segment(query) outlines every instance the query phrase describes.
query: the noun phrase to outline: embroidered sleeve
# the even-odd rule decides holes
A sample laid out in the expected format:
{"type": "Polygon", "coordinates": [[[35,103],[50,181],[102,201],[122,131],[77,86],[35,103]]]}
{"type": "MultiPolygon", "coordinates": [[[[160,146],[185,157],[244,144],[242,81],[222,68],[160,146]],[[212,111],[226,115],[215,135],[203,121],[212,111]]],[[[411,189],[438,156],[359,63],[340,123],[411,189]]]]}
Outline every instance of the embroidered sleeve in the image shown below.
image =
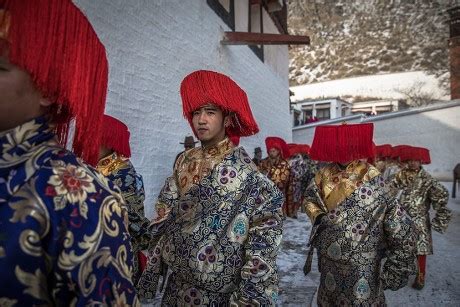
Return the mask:
{"type": "Polygon", "coordinates": [[[231,306],[275,306],[278,294],[278,276],[276,264],[276,257],[282,237],[282,220],[283,222],[281,207],[283,201],[283,197],[279,191],[272,183],[266,180],[259,182],[262,190],[259,197],[264,198],[250,218],[249,223],[248,237],[245,243],[245,256],[244,258],[246,262],[241,271],[241,281],[238,290],[231,297],[231,306]]]}
{"type": "Polygon", "coordinates": [[[407,285],[409,275],[415,274],[416,245],[415,230],[414,225],[409,216],[395,199],[388,206],[384,219],[384,230],[387,246],[387,257],[383,269],[381,277],[384,289],[397,290],[407,285]]]}
{"type": "Polygon", "coordinates": [[[321,203],[319,185],[321,180],[322,174],[320,171],[311,182],[307,188],[304,193],[304,198],[302,204],[307,215],[310,219],[313,226],[316,221],[317,217],[326,212],[319,203],[321,203]]]}
{"type": "Polygon", "coordinates": [[[432,228],[436,231],[442,233],[446,231],[452,215],[451,210],[447,208],[449,194],[446,188],[436,180],[432,178],[432,184],[428,193],[428,197],[431,203],[432,207],[435,211],[435,216],[432,220],[432,228]]]}
{"type": "Polygon", "coordinates": [[[136,212],[131,209],[129,211],[130,229],[130,233],[134,241],[139,245],[141,249],[146,250],[156,245],[159,239],[164,232],[164,229],[170,214],[172,204],[176,202],[178,197],[177,190],[174,177],[169,177],[166,181],[160,194],[157,202],[155,206],[155,215],[152,221],[136,212]]]}

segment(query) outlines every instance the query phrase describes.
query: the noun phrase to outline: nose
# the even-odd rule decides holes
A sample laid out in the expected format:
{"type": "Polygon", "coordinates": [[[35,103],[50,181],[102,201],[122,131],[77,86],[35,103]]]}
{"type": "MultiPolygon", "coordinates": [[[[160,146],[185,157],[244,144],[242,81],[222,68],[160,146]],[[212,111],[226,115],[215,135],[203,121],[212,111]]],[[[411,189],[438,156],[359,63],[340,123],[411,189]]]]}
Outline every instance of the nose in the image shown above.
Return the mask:
{"type": "Polygon", "coordinates": [[[198,123],[201,124],[206,124],[207,120],[207,117],[205,112],[200,112],[200,114],[198,116],[198,123]]]}

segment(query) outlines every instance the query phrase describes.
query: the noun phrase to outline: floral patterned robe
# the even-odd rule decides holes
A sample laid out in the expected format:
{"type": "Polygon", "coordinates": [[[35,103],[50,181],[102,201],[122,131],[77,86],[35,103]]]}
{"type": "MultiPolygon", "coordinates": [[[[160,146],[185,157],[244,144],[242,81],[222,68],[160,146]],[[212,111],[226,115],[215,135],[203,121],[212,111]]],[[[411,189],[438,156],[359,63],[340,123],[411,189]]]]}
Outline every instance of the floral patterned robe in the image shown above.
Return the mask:
{"type": "Polygon", "coordinates": [[[265,174],[269,179],[273,181],[283,194],[285,198],[283,205],[283,214],[286,216],[288,212],[287,201],[288,190],[290,178],[290,168],[289,163],[285,160],[279,157],[276,162],[272,162],[272,160],[268,157],[261,161],[258,167],[261,173],[265,174]]]}
{"type": "Polygon", "coordinates": [[[40,306],[65,305],[70,306],[99,305],[139,305],[131,279],[132,271],[132,256],[128,233],[124,222],[123,201],[120,195],[113,190],[105,177],[96,172],[70,152],[62,148],[55,140],[55,136],[45,118],[41,117],[0,134],[0,145],[2,149],[0,159],[0,269],[2,276],[0,283],[0,306],[40,306]]]}
{"type": "Polygon", "coordinates": [[[447,189],[422,168],[418,171],[413,171],[405,168],[395,176],[392,183],[398,189],[402,190],[400,198],[400,202],[414,221],[417,232],[417,255],[426,255],[433,254],[433,248],[431,228],[441,233],[445,232],[451,217],[451,211],[447,208],[448,198],[448,193],[447,189]],[[435,216],[430,222],[430,217],[429,212],[432,207],[436,211],[435,216]]]}
{"type": "Polygon", "coordinates": [[[274,306],[278,291],[278,279],[275,261],[282,234],[282,218],[281,207],[283,196],[274,184],[258,171],[242,147],[235,148],[229,140],[225,139],[214,147],[192,149],[184,153],[178,160],[175,166],[174,175],[168,179],[159,197],[156,209],[158,216],[145,235],[151,236],[159,244],[149,253],[149,263],[140,280],[140,295],[147,298],[154,297],[162,265],[166,264],[172,272],[168,279],[162,302],[162,306],[274,306]]]}
{"type": "Polygon", "coordinates": [[[297,212],[300,207],[302,203],[303,197],[304,192],[314,175],[311,173],[310,166],[307,159],[306,159],[300,154],[294,156],[288,160],[290,168],[290,179],[288,187],[286,203],[286,212],[287,216],[292,217],[297,217],[297,212]]]}
{"type": "MultiPolygon", "coordinates": [[[[141,175],[137,173],[134,167],[129,159],[114,152],[108,156],[103,158],[98,162],[97,169],[100,172],[119,188],[128,208],[137,213],[140,217],[145,217],[144,208],[144,204],[145,196],[143,180],[141,175]]],[[[148,248],[145,246],[141,246],[140,242],[131,241],[134,255],[133,262],[134,267],[133,282],[136,285],[141,272],[137,255],[144,249],[148,248]]],[[[139,228],[140,224],[133,221],[129,221],[128,228],[139,228]]]]}
{"type": "MultiPolygon", "coordinates": [[[[406,285],[410,274],[415,273],[415,246],[414,227],[410,218],[394,199],[389,198],[387,186],[377,170],[364,162],[357,161],[350,163],[344,170],[336,164],[331,164],[320,170],[305,196],[305,205],[314,225],[309,242],[318,252],[319,270],[321,274],[318,295],[318,306],[384,306],[385,302],[383,290],[388,289],[396,290],[406,285]],[[386,257],[382,271],[381,265],[386,257]]],[[[306,264],[307,269],[314,250],[310,249],[308,260],[306,264]]]]}

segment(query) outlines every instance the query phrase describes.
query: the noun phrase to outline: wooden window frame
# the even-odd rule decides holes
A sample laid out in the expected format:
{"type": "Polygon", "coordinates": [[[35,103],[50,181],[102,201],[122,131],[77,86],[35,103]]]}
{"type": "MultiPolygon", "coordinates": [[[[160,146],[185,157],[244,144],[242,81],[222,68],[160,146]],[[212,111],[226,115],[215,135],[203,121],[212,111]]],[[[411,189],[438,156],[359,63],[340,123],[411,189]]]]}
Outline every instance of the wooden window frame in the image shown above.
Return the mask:
{"type": "Polygon", "coordinates": [[[229,0],[230,5],[229,6],[230,11],[227,11],[218,0],[207,0],[207,3],[210,8],[223,20],[232,31],[235,31],[235,11],[234,0],[229,0]]]}
{"type": "MultiPolygon", "coordinates": [[[[231,30],[231,31],[235,32],[235,9],[234,0],[229,0],[229,7],[230,11],[227,11],[223,5],[217,0],[207,0],[208,5],[224,22],[231,30]]],[[[261,61],[264,62],[264,46],[262,45],[259,46],[255,45],[247,45],[261,61]]],[[[251,32],[251,9],[252,1],[248,0],[248,32],[251,32]]],[[[260,21],[261,33],[263,33],[263,7],[262,2],[259,3],[260,11],[260,21]]]]}
{"type": "MultiPolygon", "coordinates": [[[[248,32],[250,33],[252,32],[251,25],[251,19],[252,5],[258,5],[259,7],[260,21],[259,19],[260,25],[260,33],[263,33],[263,6],[261,2],[257,3],[254,3],[250,0],[248,0],[248,32]]],[[[264,45],[256,46],[258,45],[249,45],[249,47],[262,62],[264,62],[264,45]]]]}

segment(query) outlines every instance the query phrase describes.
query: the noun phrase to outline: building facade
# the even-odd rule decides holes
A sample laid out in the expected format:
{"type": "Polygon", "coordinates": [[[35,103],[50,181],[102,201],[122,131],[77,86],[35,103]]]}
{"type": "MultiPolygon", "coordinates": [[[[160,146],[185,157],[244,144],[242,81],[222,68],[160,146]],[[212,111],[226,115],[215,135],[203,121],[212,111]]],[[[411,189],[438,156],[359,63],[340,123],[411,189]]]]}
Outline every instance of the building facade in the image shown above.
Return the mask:
{"type": "Polygon", "coordinates": [[[399,100],[393,99],[388,99],[384,100],[377,100],[371,101],[353,102],[351,111],[353,114],[362,113],[370,115],[374,115],[398,111],[399,107],[399,100]]]}
{"type": "Polygon", "coordinates": [[[299,101],[295,103],[291,103],[291,108],[292,122],[294,127],[300,125],[309,124],[316,121],[320,121],[338,118],[340,117],[347,116],[351,114],[352,107],[351,103],[339,98],[327,98],[329,99],[311,100],[307,100],[299,101]]]}
{"type": "Polygon", "coordinates": [[[206,69],[225,73],[235,80],[246,92],[261,132],[255,136],[241,139],[241,143],[251,155],[254,147],[262,146],[267,135],[277,135],[291,142],[291,129],[289,105],[288,66],[288,46],[269,46],[225,45],[221,43],[227,31],[279,33],[285,2],[281,0],[281,8],[273,1],[225,0],[192,0],[188,1],[172,0],[102,0],[94,1],[76,0],[75,2],[88,17],[107,50],[109,62],[109,84],[106,113],[118,118],[127,124],[131,132],[132,160],[138,171],[144,178],[146,197],[146,215],[152,216],[154,202],[167,176],[171,174],[175,155],[184,148],[178,143],[184,141],[184,136],[193,134],[182,114],[179,86],[183,78],[193,70],[206,69]]]}

